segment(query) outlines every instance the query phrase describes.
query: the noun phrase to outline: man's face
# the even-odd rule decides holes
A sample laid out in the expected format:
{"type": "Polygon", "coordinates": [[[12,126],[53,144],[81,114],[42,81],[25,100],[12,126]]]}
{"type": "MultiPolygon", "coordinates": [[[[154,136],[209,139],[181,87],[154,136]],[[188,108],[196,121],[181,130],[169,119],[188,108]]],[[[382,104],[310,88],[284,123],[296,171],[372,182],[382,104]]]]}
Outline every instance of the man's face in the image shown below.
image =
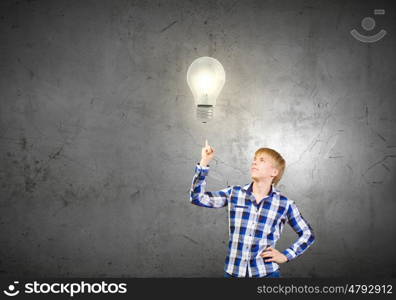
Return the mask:
{"type": "Polygon", "coordinates": [[[274,167],[274,162],[272,158],[267,154],[265,152],[254,157],[253,160],[251,167],[251,177],[254,179],[259,180],[263,180],[270,179],[278,174],[278,170],[274,167]]]}

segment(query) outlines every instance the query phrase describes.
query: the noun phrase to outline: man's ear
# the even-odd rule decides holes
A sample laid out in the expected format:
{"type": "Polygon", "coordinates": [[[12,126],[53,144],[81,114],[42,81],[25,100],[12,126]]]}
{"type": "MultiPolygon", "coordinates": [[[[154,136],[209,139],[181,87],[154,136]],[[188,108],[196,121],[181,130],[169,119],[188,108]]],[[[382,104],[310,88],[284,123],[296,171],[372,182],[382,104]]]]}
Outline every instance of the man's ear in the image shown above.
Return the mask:
{"type": "Polygon", "coordinates": [[[275,177],[279,174],[279,170],[277,168],[273,168],[273,173],[271,174],[275,177]]]}

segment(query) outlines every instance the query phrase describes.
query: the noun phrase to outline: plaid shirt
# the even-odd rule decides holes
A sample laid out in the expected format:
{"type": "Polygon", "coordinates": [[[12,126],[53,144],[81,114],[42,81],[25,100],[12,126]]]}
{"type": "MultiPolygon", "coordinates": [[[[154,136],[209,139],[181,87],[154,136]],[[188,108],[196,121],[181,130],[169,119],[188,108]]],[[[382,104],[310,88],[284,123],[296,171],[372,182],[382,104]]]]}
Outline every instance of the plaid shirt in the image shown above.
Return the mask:
{"type": "Polygon", "coordinates": [[[220,208],[228,206],[229,234],[228,252],[225,261],[224,271],[234,276],[241,277],[262,277],[279,269],[279,265],[274,262],[264,262],[264,258],[259,256],[268,245],[274,248],[286,222],[292,227],[299,237],[291,246],[282,252],[288,259],[288,262],[300,255],[315,241],[313,230],[309,223],[304,219],[296,206],[295,202],[280,194],[273,185],[270,194],[257,203],[252,192],[253,182],[242,186],[230,186],[222,190],[209,192],[205,190],[206,183],[205,179],[209,171],[209,166],[205,167],[197,163],[190,192],[190,203],[200,206],[211,208],[220,208]]]}

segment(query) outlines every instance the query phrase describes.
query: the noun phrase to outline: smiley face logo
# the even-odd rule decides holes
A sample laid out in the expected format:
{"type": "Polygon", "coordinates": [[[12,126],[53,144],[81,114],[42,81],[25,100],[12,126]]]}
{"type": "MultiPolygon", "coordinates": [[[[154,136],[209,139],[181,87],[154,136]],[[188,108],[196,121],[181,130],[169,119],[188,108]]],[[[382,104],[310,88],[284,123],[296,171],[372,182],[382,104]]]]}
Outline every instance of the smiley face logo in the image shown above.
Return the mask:
{"type": "MultiPolygon", "coordinates": [[[[369,35],[369,36],[359,33],[356,29],[352,29],[350,32],[353,37],[358,40],[365,43],[373,43],[378,41],[383,38],[386,34],[387,33],[386,31],[382,29],[377,33],[373,35],[369,35]]],[[[376,25],[374,18],[370,17],[366,17],[361,20],[361,25],[364,30],[368,32],[374,29],[376,25]]],[[[383,15],[385,14],[385,10],[383,9],[375,9],[374,11],[374,15],[383,15]]]]}
{"type": "Polygon", "coordinates": [[[14,281],[14,284],[10,284],[8,287],[8,290],[4,290],[3,292],[8,296],[15,296],[19,294],[19,290],[16,290],[16,289],[15,285],[19,283],[19,281],[14,281]]]}

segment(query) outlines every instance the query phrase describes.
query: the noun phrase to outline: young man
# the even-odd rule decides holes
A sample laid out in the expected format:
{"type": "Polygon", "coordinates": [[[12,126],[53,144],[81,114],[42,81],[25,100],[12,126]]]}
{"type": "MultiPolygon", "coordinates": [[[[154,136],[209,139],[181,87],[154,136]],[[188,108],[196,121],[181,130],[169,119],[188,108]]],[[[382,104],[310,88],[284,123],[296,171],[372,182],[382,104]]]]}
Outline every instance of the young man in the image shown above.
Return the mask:
{"type": "Polygon", "coordinates": [[[280,193],[275,187],[281,178],[285,168],[285,161],[279,153],[269,148],[261,148],[256,151],[251,168],[251,174],[252,182],[243,186],[231,186],[218,191],[205,191],[206,182],[205,180],[209,170],[209,163],[214,157],[215,149],[208,145],[207,139],[202,150],[202,157],[200,162],[196,165],[190,193],[190,202],[195,205],[211,208],[219,208],[228,206],[229,232],[228,252],[225,260],[224,277],[281,277],[279,268],[279,264],[288,262],[305,252],[309,246],[313,244],[315,239],[312,227],[302,216],[294,201],[289,199],[280,193]],[[299,237],[290,247],[281,252],[274,248],[287,221],[299,237]]]}

